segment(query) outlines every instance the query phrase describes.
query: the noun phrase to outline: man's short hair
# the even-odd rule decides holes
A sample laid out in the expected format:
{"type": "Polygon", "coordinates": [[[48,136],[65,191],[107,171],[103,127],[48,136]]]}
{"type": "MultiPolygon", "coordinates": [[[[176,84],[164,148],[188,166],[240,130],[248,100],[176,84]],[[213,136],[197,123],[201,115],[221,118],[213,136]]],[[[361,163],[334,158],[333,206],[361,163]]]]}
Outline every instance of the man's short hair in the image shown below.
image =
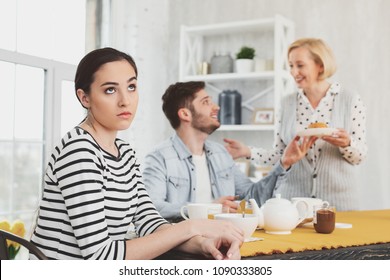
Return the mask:
{"type": "Polygon", "coordinates": [[[170,123],[173,128],[176,129],[180,126],[180,120],[178,114],[179,109],[184,108],[192,109],[192,103],[196,96],[196,93],[205,88],[205,83],[202,81],[191,81],[187,82],[178,82],[169,86],[166,90],[162,97],[163,102],[162,107],[163,111],[170,123]]]}

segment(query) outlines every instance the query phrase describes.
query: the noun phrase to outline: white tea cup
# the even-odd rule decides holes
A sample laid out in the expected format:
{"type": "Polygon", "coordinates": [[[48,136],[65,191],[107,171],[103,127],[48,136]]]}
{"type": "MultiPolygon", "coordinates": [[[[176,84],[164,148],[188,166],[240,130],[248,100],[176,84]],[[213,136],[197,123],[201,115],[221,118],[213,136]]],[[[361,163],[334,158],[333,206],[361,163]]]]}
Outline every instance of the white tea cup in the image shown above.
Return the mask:
{"type": "Polygon", "coordinates": [[[222,213],[222,204],[214,203],[190,203],[181,207],[181,216],[185,219],[204,219],[213,218],[214,214],[222,213]],[[187,216],[186,214],[187,211],[187,216]]]}
{"type": "Polygon", "coordinates": [[[297,201],[302,201],[306,202],[308,206],[306,216],[307,219],[312,219],[313,217],[314,206],[319,206],[326,202],[319,198],[303,197],[294,197],[290,199],[293,203],[297,201]]]}

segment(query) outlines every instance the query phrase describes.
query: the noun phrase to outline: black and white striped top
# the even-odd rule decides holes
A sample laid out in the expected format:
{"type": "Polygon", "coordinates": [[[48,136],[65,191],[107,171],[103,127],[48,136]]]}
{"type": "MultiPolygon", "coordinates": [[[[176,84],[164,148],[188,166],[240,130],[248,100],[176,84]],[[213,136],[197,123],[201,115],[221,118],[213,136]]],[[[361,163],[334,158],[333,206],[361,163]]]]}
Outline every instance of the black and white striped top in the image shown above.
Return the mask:
{"type": "Polygon", "coordinates": [[[96,142],[90,134],[81,128],[76,127],[65,136],[52,154],[46,171],[44,191],[40,206],[38,220],[31,241],[41,249],[45,255],[52,259],[124,259],[126,253],[125,236],[132,222],[139,236],[147,235],[166,222],[157,212],[148,195],[141,180],[141,174],[135,157],[135,153],[128,143],[117,138],[116,144],[120,154],[117,158],[103,150],[96,142]]]}

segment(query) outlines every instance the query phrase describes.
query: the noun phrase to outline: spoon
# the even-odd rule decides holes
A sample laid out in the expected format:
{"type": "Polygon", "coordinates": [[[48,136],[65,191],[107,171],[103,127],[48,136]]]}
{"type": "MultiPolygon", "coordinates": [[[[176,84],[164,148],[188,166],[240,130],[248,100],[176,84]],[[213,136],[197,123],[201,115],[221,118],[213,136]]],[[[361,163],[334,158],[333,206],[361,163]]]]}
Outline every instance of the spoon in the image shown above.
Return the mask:
{"type": "Polygon", "coordinates": [[[245,215],[246,203],[245,199],[244,199],[240,201],[240,208],[242,212],[242,216],[244,219],[245,215]]]}

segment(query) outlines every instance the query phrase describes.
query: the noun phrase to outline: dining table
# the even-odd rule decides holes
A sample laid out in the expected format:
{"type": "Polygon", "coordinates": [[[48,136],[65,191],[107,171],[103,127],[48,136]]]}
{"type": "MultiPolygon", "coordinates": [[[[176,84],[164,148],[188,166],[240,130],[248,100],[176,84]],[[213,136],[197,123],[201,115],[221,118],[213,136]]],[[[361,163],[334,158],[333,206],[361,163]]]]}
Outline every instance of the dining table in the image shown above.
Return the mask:
{"type": "MultiPolygon", "coordinates": [[[[297,227],[289,234],[267,234],[264,229],[257,229],[253,234],[251,239],[252,241],[244,242],[240,250],[242,260],[255,260],[288,259],[305,260],[310,259],[333,260],[374,259],[378,260],[383,259],[390,259],[390,209],[382,209],[380,210],[346,211],[336,213],[336,228],[332,233],[328,234],[317,233],[314,228],[312,222],[302,224],[297,227]]],[[[173,250],[158,257],[157,259],[176,259],[180,260],[205,259],[204,256],[180,252],[173,250]]]]}

